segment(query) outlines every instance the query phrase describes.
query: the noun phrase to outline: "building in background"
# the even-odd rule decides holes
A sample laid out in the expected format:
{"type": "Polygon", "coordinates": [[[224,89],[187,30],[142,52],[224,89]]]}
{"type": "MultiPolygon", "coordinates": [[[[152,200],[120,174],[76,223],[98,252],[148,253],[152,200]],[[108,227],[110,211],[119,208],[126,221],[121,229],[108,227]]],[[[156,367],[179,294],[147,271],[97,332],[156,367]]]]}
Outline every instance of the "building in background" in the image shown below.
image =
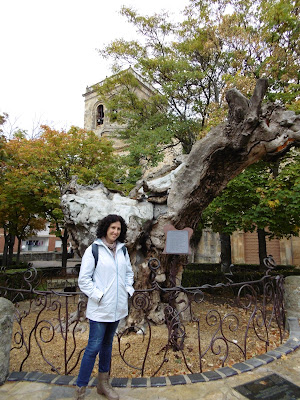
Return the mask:
{"type": "Polygon", "coordinates": [[[38,234],[27,239],[22,241],[22,252],[42,252],[61,251],[61,240],[54,235],[51,235],[49,225],[48,225],[46,229],[38,232],[38,234]]]}
{"type": "MultiPolygon", "coordinates": [[[[34,236],[32,236],[22,241],[21,250],[22,253],[28,252],[32,253],[55,252],[61,252],[61,240],[54,235],[50,234],[49,224],[44,231],[40,231],[34,236]]],[[[2,253],[4,248],[4,234],[3,229],[0,229],[0,253],[2,253]]],[[[14,252],[17,253],[18,242],[16,238],[14,246],[14,252]]]]}
{"type": "MultiPolygon", "coordinates": [[[[104,101],[99,98],[97,91],[97,87],[102,85],[105,80],[91,86],[87,86],[86,91],[83,95],[85,103],[84,120],[84,129],[88,131],[93,131],[100,137],[108,137],[115,133],[117,129],[123,127],[114,122],[110,121],[104,101]]],[[[150,85],[138,74],[130,67],[126,72],[130,72],[138,80],[138,85],[135,89],[137,97],[141,99],[146,99],[155,93],[155,89],[150,85]]],[[[125,144],[115,137],[113,137],[114,145],[116,150],[122,149],[125,144]]],[[[118,90],[118,86],[111,95],[112,97],[118,90]]]]}
{"type": "MultiPolygon", "coordinates": [[[[232,264],[259,264],[259,257],[257,232],[234,232],[231,236],[232,264]]],[[[289,239],[276,239],[270,240],[266,239],[267,251],[267,255],[272,255],[277,265],[291,265],[300,266],[300,237],[292,237],[289,239]]],[[[193,254],[192,261],[196,263],[220,263],[220,254],[221,248],[219,234],[213,232],[209,229],[204,229],[199,243],[193,254]]]]}

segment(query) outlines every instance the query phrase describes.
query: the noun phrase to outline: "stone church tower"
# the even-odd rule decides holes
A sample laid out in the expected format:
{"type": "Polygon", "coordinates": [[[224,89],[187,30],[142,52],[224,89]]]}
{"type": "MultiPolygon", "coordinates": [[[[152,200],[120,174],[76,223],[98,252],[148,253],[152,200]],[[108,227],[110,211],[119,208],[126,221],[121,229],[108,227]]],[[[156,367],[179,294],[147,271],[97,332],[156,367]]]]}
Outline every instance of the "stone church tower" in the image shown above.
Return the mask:
{"type": "MultiPolygon", "coordinates": [[[[121,126],[115,122],[110,121],[104,101],[100,99],[96,88],[106,80],[100,82],[91,86],[87,86],[86,91],[83,95],[85,101],[84,124],[84,128],[88,131],[94,131],[99,137],[112,136],[121,126]]],[[[182,147],[180,143],[164,151],[164,160],[157,165],[159,166],[150,168],[146,167],[144,171],[144,176],[148,176],[159,171],[164,167],[165,171],[174,169],[177,165],[176,159],[182,154],[182,147]]],[[[155,88],[146,82],[145,82],[143,78],[130,67],[129,69],[123,72],[131,72],[138,81],[140,83],[135,90],[137,95],[141,99],[147,99],[156,92],[155,88]]],[[[115,136],[114,135],[113,140],[115,150],[119,153],[124,153],[125,149],[124,143],[115,136]]],[[[112,97],[119,88],[116,87],[111,95],[112,97]]]]}
{"type": "MultiPolygon", "coordinates": [[[[104,136],[110,136],[119,128],[121,128],[121,126],[114,122],[110,122],[105,104],[99,97],[97,92],[96,87],[102,84],[105,81],[102,81],[92,86],[87,86],[86,91],[83,95],[85,101],[84,124],[84,129],[94,131],[99,137],[104,136]]],[[[130,67],[127,71],[131,72],[139,82],[139,87],[135,90],[137,90],[137,96],[141,99],[145,98],[149,98],[155,91],[155,89],[145,82],[142,77],[138,74],[130,67]]],[[[122,148],[123,144],[118,139],[114,138],[114,146],[117,150],[122,148]]]]}

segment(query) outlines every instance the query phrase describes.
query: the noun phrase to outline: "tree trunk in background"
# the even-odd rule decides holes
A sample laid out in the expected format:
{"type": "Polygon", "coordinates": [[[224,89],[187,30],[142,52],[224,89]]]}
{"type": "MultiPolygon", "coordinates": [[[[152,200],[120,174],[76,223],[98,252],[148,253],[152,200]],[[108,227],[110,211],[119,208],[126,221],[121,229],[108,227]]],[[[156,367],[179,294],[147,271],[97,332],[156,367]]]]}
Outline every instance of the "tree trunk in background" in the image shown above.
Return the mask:
{"type": "Polygon", "coordinates": [[[220,236],[221,250],[221,270],[223,271],[227,271],[232,263],[231,254],[231,239],[229,234],[224,233],[220,233],[219,236],[220,236]]]}
{"type": "Polygon", "coordinates": [[[13,261],[13,253],[15,240],[15,236],[12,234],[8,234],[8,253],[7,264],[8,266],[12,265],[13,261]]]}
{"type": "Polygon", "coordinates": [[[62,268],[65,273],[67,272],[67,265],[68,251],[67,253],[68,238],[69,236],[67,228],[65,228],[64,231],[63,235],[60,237],[62,242],[62,268]]]}
{"type": "Polygon", "coordinates": [[[3,251],[2,266],[7,266],[8,258],[8,237],[7,232],[5,226],[4,227],[4,246],[3,251]]]}
{"type": "Polygon", "coordinates": [[[263,268],[264,268],[264,260],[267,256],[266,239],[266,233],[264,229],[257,229],[258,240],[259,252],[259,257],[260,267],[263,268]]]}
{"type": "Polygon", "coordinates": [[[18,239],[18,245],[17,249],[16,264],[18,265],[20,262],[20,255],[21,251],[22,239],[21,237],[16,238],[18,239]]]}

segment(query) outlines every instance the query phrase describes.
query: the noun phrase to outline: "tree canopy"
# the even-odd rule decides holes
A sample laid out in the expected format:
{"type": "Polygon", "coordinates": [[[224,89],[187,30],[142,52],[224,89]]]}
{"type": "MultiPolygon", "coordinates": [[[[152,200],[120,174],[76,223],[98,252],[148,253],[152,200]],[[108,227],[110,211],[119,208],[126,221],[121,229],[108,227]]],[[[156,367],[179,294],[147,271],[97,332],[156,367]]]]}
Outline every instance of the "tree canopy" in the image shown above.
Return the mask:
{"type": "Polygon", "coordinates": [[[0,192],[0,226],[6,229],[6,234],[18,237],[19,243],[29,234],[44,227],[46,220],[53,225],[53,232],[62,239],[66,262],[66,250],[68,235],[64,222],[64,217],[61,209],[60,200],[66,186],[70,181],[76,174],[78,183],[89,185],[103,183],[109,188],[114,189],[118,187],[116,180],[122,178],[122,170],[119,166],[117,156],[113,154],[112,143],[104,138],[99,138],[92,132],[87,132],[74,126],[67,132],[54,130],[44,125],[41,135],[36,139],[28,139],[21,135],[5,142],[4,147],[7,157],[2,169],[0,192]]]}
{"type": "Polygon", "coordinates": [[[298,1],[272,0],[255,1],[245,0],[190,0],[184,11],[181,22],[172,22],[166,12],[149,16],[143,16],[131,8],[123,7],[121,13],[136,29],[139,39],[128,41],[121,39],[115,40],[101,49],[99,54],[113,61],[113,76],[105,80],[99,87],[99,95],[106,103],[112,119],[121,123],[126,122],[126,126],[119,132],[129,144],[129,150],[133,164],[140,157],[154,163],[158,161],[161,154],[158,150],[169,144],[180,142],[185,152],[189,153],[193,143],[204,135],[209,128],[224,120],[226,114],[224,98],[227,89],[233,86],[247,96],[251,93],[258,78],[265,77],[270,81],[268,99],[281,102],[295,111],[299,110],[299,32],[300,26],[298,1]],[[137,95],[137,79],[128,72],[120,73],[123,68],[130,65],[140,74],[144,81],[154,88],[153,95],[140,101],[137,95]],[[113,90],[117,85],[120,90],[112,95],[113,90]]]}
{"type": "Polygon", "coordinates": [[[215,232],[220,232],[231,234],[236,230],[251,231],[267,228],[269,238],[279,238],[299,235],[300,219],[300,205],[299,201],[300,191],[300,151],[297,149],[293,149],[280,160],[273,162],[261,161],[248,167],[244,171],[231,181],[220,195],[214,199],[202,214],[204,223],[212,227],[215,232]]]}

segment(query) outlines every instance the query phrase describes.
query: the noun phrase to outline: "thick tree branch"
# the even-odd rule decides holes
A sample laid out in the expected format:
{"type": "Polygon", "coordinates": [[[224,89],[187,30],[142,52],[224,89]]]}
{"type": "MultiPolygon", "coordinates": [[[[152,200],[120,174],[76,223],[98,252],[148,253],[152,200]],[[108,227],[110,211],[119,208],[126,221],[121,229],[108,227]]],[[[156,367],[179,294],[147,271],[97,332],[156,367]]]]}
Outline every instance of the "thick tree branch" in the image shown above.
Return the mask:
{"type": "Polygon", "coordinates": [[[226,186],[228,182],[241,172],[244,168],[266,156],[282,154],[293,145],[300,145],[300,117],[281,107],[275,107],[271,104],[267,105],[262,109],[262,101],[267,89],[267,83],[266,79],[260,79],[257,83],[254,93],[250,101],[235,89],[228,91],[226,97],[229,107],[228,119],[227,124],[222,124],[211,130],[207,136],[195,144],[177,178],[173,183],[169,194],[168,201],[171,223],[180,228],[187,226],[194,228],[200,219],[201,213],[207,206],[226,186]]]}

